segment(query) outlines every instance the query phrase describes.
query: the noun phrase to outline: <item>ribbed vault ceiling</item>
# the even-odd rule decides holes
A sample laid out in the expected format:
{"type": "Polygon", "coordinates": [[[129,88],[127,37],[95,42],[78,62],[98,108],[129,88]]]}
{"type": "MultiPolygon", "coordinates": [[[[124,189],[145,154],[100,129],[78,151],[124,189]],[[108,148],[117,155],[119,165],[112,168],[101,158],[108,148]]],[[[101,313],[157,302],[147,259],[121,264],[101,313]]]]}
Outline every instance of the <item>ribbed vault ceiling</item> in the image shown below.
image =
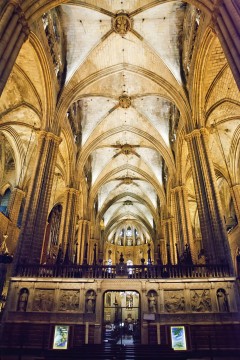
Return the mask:
{"type": "Polygon", "coordinates": [[[121,225],[136,221],[141,224],[142,228],[152,230],[156,223],[159,204],[165,205],[165,192],[163,186],[163,167],[167,167],[169,173],[173,173],[175,166],[169,136],[169,121],[174,107],[171,94],[165,89],[169,86],[174,86],[184,98],[182,84],[180,62],[180,47],[186,3],[179,1],[156,4],[156,6],[144,9],[148,1],[123,1],[102,2],[102,9],[95,8],[96,2],[88,1],[89,6],[61,5],[61,18],[66,41],[67,67],[67,83],[62,98],[80,102],[81,112],[81,149],[79,153],[77,177],[85,176],[88,181],[89,203],[93,209],[97,201],[98,220],[104,219],[105,227],[110,235],[121,225]],[[155,73],[166,85],[162,86],[149,74],[155,73]],[[118,23],[116,19],[120,13],[124,17],[118,23]],[[90,82],[84,83],[85,78],[91,78],[90,82]],[[123,103],[119,100],[124,96],[123,103]]]}
{"type": "Polygon", "coordinates": [[[2,179],[3,190],[9,182],[14,186],[18,183],[21,172],[21,186],[27,192],[36,149],[37,130],[42,129],[59,134],[62,139],[59,150],[49,209],[58,203],[64,202],[64,192],[66,188],[73,187],[80,191],[79,218],[90,220],[93,226],[92,236],[98,238],[100,234],[93,234],[100,225],[104,223],[108,240],[123,228],[136,226],[149,239],[156,235],[161,238],[162,225],[161,220],[164,216],[165,205],[171,196],[170,188],[182,183],[186,185],[189,193],[192,220],[196,212],[195,195],[187,146],[184,137],[191,121],[207,127],[210,133],[210,149],[215,168],[223,174],[224,159],[218,139],[220,135],[225,156],[234,152],[234,138],[239,121],[239,94],[233,81],[229,86],[230,71],[217,37],[210,31],[201,27],[208,15],[203,3],[212,7],[213,0],[195,1],[107,0],[39,1],[34,3],[29,1],[22,4],[32,27],[29,39],[23,45],[0,101],[1,131],[15,154],[16,174],[2,179]],[[197,73],[202,74],[198,97],[202,99],[205,118],[201,116],[196,120],[191,113],[195,92],[192,83],[197,73]],[[198,34],[207,38],[208,50],[206,58],[197,71],[193,72],[197,57],[205,56],[197,39],[198,34]],[[221,56],[215,68],[215,58],[221,56]],[[23,161],[29,164],[23,168],[23,161]],[[200,11],[193,5],[199,5],[200,11]]]}

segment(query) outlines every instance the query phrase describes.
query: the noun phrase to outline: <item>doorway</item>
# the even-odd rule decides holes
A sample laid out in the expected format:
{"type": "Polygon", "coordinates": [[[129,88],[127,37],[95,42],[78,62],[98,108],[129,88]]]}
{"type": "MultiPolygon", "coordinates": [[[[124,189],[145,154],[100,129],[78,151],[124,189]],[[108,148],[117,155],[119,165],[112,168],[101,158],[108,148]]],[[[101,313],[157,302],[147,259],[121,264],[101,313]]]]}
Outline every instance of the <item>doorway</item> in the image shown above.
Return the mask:
{"type": "Polygon", "coordinates": [[[140,343],[140,327],[140,297],[138,292],[126,290],[127,291],[109,291],[105,292],[104,297],[103,331],[103,342],[113,344],[126,345],[130,345],[140,343]]]}

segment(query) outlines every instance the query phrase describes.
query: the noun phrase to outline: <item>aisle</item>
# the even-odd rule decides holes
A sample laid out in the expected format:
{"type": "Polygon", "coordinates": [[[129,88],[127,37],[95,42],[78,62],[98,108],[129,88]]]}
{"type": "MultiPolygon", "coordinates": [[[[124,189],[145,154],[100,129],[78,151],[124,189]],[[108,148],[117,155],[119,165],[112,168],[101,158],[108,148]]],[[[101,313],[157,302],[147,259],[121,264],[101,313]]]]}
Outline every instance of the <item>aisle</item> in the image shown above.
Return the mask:
{"type": "Polygon", "coordinates": [[[121,341],[121,338],[118,340],[117,345],[133,345],[134,343],[133,336],[131,335],[126,335],[124,336],[123,334],[122,339],[121,341]]]}

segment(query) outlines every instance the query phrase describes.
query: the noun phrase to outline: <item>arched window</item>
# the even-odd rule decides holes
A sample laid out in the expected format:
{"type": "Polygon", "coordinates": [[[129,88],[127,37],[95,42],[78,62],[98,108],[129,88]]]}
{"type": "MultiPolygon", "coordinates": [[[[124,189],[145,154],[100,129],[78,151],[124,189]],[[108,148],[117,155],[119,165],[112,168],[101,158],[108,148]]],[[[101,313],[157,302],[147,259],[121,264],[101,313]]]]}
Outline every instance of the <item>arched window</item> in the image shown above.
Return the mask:
{"type": "Polygon", "coordinates": [[[62,206],[60,205],[56,205],[52,210],[49,215],[48,219],[48,223],[45,235],[44,245],[42,255],[42,263],[52,263],[54,264],[56,260],[58,252],[58,242],[61,219],[62,211],[62,206]]]}
{"type": "Polygon", "coordinates": [[[6,215],[7,215],[7,208],[11,194],[11,192],[10,188],[8,188],[3,195],[3,196],[0,197],[0,212],[1,212],[6,215]]]}
{"type": "Polygon", "coordinates": [[[126,235],[128,237],[132,236],[132,231],[130,226],[127,228],[126,235]]]}

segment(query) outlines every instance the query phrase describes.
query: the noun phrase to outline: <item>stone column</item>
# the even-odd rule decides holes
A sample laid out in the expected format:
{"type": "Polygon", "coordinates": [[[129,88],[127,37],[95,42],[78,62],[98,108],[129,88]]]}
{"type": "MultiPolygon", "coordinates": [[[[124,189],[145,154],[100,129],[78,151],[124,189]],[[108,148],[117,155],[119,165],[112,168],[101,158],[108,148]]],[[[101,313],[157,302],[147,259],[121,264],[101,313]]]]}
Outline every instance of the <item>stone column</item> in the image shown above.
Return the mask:
{"type": "Polygon", "coordinates": [[[78,246],[77,263],[80,264],[82,263],[82,235],[84,223],[84,220],[79,220],[78,225],[78,235],[77,240],[78,246]]]}
{"type": "Polygon", "coordinates": [[[86,291],[85,287],[85,283],[80,283],[80,294],[79,299],[80,297],[79,302],[79,312],[81,313],[85,313],[85,295],[86,291]]]}
{"type": "MultiPolygon", "coordinates": [[[[162,264],[165,264],[166,262],[167,257],[166,252],[166,242],[164,238],[160,238],[159,242],[159,246],[161,258],[162,264]]],[[[157,254],[156,259],[160,258],[159,257],[158,250],[158,245],[157,247],[157,254]]]]}
{"type": "Polygon", "coordinates": [[[91,265],[96,265],[98,262],[98,255],[97,257],[98,249],[98,240],[94,239],[90,238],[92,239],[89,239],[88,254],[88,263],[91,265]],[[94,260],[94,256],[96,257],[94,260]],[[96,259],[96,263],[95,261],[96,259]],[[95,254],[97,255],[94,255],[95,254]]]}
{"type": "Polygon", "coordinates": [[[193,239],[192,226],[190,216],[189,208],[187,190],[183,184],[182,186],[178,186],[171,190],[173,195],[173,204],[176,234],[178,249],[181,256],[185,250],[185,246],[187,243],[190,247],[193,263],[196,263],[197,259],[196,251],[193,239]]]}
{"type": "Polygon", "coordinates": [[[103,319],[103,311],[100,310],[103,309],[104,304],[103,301],[104,298],[103,293],[101,289],[101,284],[102,280],[94,280],[97,282],[96,301],[95,311],[96,315],[96,319],[94,333],[95,342],[96,344],[101,343],[101,326],[103,319]]]}
{"type": "Polygon", "coordinates": [[[30,32],[24,14],[21,9],[19,5],[20,1],[10,1],[6,7],[0,21],[0,96],[2,92],[5,85],[10,74],[19,52],[23,44],[27,39],[30,32]]]}
{"type": "Polygon", "coordinates": [[[75,237],[76,225],[76,221],[78,202],[78,197],[79,191],[73,188],[67,188],[65,193],[65,197],[62,216],[61,218],[61,222],[60,239],[59,243],[62,244],[62,248],[65,255],[66,249],[68,243],[69,257],[72,262],[73,260],[75,249],[74,245],[75,237]]]}
{"type": "Polygon", "coordinates": [[[59,137],[51,133],[44,131],[39,132],[38,146],[35,163],[27,196],[23,219],[22,226],[17,249],[14,259],[15,264],[20,263],[25,261],[29,263],[39,263],[41,258],[42,246],[44,236],[48,213],[49,204],[52,188],[55,167],[59,145],[61,141],[59,137]]]}
{"type": "Polygon", "coordinates": [[[80,220],[79,229],[78,241],[79,247],[79,255],[78,260],[79,258],[79,263],[81,264],[85,261],[86,263],[87,259],[88,247],[88,243],[90,235],[90,222],[87,220],[80,220]]]}
{"type": "Polygon", "coordinates": [[[104,224],[102,227],[100,223],[100,238],[99,242],[98,255],[98,259],[102,260],[104,255],[103,253],[104,249],[104,228],[105,230],[104,224]]]}
{"type": "Polygon", "coordinates": [[[25,194],[22,190],[16,187],[17,188],[14,188],[11,194],[11,195],[8,206],[8,212],[9,218],[12,222],[13,224],[17,225],[19,214],[22,202],[23,197],[24,199],[25,194]]]}
{"type": "Polygon", "coordinates": [[[238,184],[234,185],[230,188],[231,195],[233,200],[234,207],[238,222],[240,225],[240,185],[238,184]]]}
{"type": "Polygon", "coordinates": [[[134,227],[132,227],[133,241],[133,246],[137,245],[136,244],[136,238],[135,234],[134,227]]]}
{"type": "Polygon", "coordinates": [[[202,241],[207,263],[228,263],[232,269],[232,262],[228,240],[222,213],[219,193],[217,187],[215,174],[210,154],[208,143],[208,132],[206,128],[192,130],[186,137],[192,169],[192,173],[198,209],[200,225],[202,234],[202,241]]]}
{"type": "Polygon", "coordinates": [[[3,134],[1,132],[0,137],[0,148],[1,154],[0,159],[0,163],[3,170],[0,175],[0,180],[2,184],[3,177],[4,175],[5,163],[6,159],[5,146],[5,138],[3,134]]]}
{"type": "Polygon", "coordinates": [[[177,261],[175,248],[175,244],[173,232],[173,219],[171,216],[170,218],[164,219],[163,222],[163,231],[165,242],[164,257],[163,255],[162,261],[163,259],[163,264],[167,264],[168,260],[167,258],[167,254],[166,245],[169,244],[171,253],[171,263],[176,265],[177,261]]]}
{"type": "MultiPolygon", "coordinates": [[[[97,247],[97,263],[100,259],[100,263],[101,262],[104,256],[103,252],[104,250],[104,234],[105,228],[104,221],[105,220],[101,219],[99,225],[99,239],[97,241],[98,246],[97,247]]],[[[116,241],[116,239],[117,233],[114,240],[114,244],[116,241]]]]}
{"type": "Polygon", "coordinates": [[[214,28],[219,39],[234,76],[234,77],[239,88],[240,88],[240,64],[239,60],[240,54],[240,33],[239,29],[240,17],[240,7],[239,2],[232,0],[221,0],[217,1],[213,14],[213,18],[214,28]]]}
{"type": "Polygon", "coordinates": [[[127,245],[126,242],[126,230],[127,230],[124,226],[124,234],[123,245],[126,246],[127,245]]]}

